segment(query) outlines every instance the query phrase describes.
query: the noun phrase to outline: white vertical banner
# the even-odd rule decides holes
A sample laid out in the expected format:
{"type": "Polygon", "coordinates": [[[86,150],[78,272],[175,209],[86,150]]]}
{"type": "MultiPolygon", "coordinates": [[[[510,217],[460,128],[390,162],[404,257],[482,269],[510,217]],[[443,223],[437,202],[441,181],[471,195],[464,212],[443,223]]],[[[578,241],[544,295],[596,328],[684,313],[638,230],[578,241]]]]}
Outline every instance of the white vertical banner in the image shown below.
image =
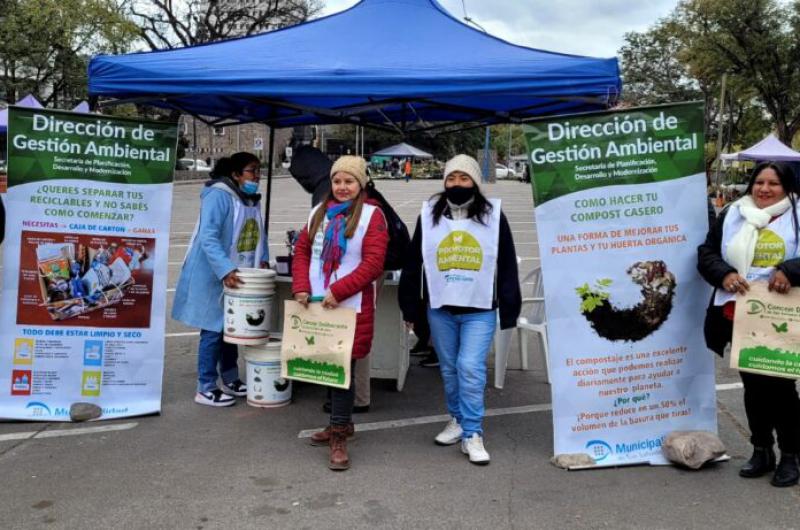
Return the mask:
{"type": "Polygon", "coordinates": [[[177,131],[175,124],[146,122],[75,113],[11,107],[8,118],[9,173],[0,334],[0,347],[6,354],[0,357],[0,417],[49,421],[69,421],[69,406],[76,402],[91,402],[102,408],[102,420],[160,412],[165,336],[170,217],[177,131]]]}
{"type": "Polygon", "coordinates": [[[664,464],[661,447],[666,433],[677,430],[717,431],[713,356],[705,346],[701,327],[711,291],[696,271],[697,249],[709,229],[703,151],[703,107],[695,103],[562,117],[534,122],[526,130],[533,181],[548,327],[553,404],[555,453],[589,453],[599,466],[639,463],[664,464]]]}

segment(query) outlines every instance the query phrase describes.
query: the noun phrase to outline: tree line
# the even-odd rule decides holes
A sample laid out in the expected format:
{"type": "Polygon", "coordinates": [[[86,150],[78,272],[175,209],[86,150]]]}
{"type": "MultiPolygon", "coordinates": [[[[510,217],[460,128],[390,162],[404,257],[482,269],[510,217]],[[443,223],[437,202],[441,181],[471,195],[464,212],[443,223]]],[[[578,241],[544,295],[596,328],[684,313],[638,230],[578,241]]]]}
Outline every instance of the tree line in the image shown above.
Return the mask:
{"type": "MultiPolygon", "coordinates": [[[[642,105],[702,99],[706,104],[706,129],[712,141],[720,134],[727,149],[754,143],[772,129],[788,145],[800,134],[800,0],[680,0],[673,12],[643,32],[629,32],[619,53],[624,81],[622,105],[642,105]],[[726,95],[720,124],[720,84],[724,73],[727,77],[726,95]]],[[[177,48],[262,32],[301,23],[319,13],[323,0],[255,0],[224,8],[218,0],[23,0],[0,0],[0,98],[11,101],[31,92],[47,106],[66,108],[86,97],[86,69],[92,55],[177,48]]],[[[507,152],[510,137],[512,154],[524,151],[520,131],[494,127],[492,144],[501,156],[507,152]]],[[[419,139],[425,146],[454,149],[453,140],[419,139]]],[[[482,131],[476,128],[462,141],[471,147],[482,145],[482,131]]]]}

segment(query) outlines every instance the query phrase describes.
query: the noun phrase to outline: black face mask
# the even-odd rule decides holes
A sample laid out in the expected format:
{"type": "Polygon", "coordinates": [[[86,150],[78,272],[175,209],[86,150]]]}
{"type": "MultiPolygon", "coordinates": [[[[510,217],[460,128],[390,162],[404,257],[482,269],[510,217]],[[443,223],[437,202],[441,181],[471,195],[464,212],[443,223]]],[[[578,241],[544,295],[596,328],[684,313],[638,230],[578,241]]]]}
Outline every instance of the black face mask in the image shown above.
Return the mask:
{"type": "Polygon", "coordinates": [[[475,196],[476,188],[474,187],[468,187],[455,186],[453,187],[445,188],[445,196],[447,200],[456,205],[462,205],[467,202],[475,196]]]}

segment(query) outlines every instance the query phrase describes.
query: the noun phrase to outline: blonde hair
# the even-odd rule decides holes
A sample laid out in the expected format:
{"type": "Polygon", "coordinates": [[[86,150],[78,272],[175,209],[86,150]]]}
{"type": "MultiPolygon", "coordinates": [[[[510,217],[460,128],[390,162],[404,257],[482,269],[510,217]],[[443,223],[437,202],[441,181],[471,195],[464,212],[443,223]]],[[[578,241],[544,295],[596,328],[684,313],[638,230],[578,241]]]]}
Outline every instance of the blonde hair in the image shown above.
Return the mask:
{"type": "MultiPolygon", "coordinates": [[[[346,219],[345,237],[348,239],[352,238],[358,225],[366,197],[366,192],[362,190],[354,200],[346,219]]],[[[334,198],[332,189],[320,204],[316,211],[312,217],[309,229],[309,239],[313,242],[317,232],[323,224],[327,210],[327,203],[334,198]]]]}

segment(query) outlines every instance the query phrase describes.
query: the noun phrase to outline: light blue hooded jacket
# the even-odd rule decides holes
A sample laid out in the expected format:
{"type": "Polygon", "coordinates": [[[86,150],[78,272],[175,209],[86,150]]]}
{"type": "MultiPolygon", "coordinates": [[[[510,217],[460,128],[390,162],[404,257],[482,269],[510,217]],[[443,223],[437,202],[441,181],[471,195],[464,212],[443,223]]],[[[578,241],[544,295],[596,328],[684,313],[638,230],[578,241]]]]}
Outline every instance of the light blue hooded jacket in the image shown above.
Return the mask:
{"type": "MultiPolygon", "coordinates": [[[[184,262],[176,289],[172,313],[172,318],[192,327],[218,332],[222,332],[224,323],[222,278],[238,267],[230,258],[230,252],[233,236],[234,210],[234,197],[227,191],[210,187],[220,180],[208,181],[201,194],[200,222],[197,234],[184,262]]],[[[261,233],[263,253],[260,261],[268,262],[269,256],[266,234],[261,233]]],[[[222,179],[233,189],[238,190],[230,179],[222,179]]],[[[250,204],[258,204],[259,194],[250,204]]]]}

